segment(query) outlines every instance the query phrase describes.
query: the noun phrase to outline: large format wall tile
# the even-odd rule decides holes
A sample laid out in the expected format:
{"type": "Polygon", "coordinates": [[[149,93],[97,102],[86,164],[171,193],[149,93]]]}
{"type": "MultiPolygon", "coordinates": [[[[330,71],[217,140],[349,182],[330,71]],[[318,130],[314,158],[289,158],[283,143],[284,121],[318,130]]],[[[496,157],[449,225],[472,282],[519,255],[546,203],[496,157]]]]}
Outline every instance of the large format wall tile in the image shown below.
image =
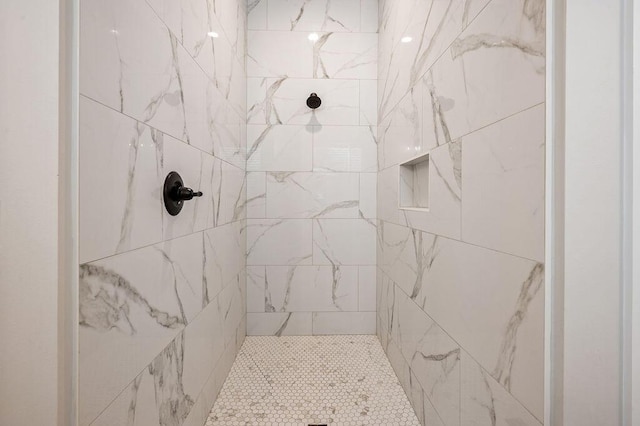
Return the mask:
{"type": "Polygon", "coordinates": [[[318,41],[314,44],[313,59],[313,78],[362,79],[375,79],[377,72],[377,33],[320,33],[318,41]]]}
{"type": "Polygon", "coordinates": [[[145,366],[183,329],[202,307],[203,284],[202,273],[202,234],[196,234],[184,238],[122,254],[80,266],[79,347],[79,392],[82,396],[79,415],[82,424],[88,424],[126,385],[145,366]]]}
{"type": "Polygon", "coordinates": [[[378,151],[377,196],[377,333],[421,422],[426,425],[541,424],[543,409],[544,264],[544,195],[545,3],[540,0],[496,0],[450,1],[380,0],[379,5],[378,151]],[[429,154],[428,210],[400,209],[400,163],[429,154]]]}
{"type": "Polygon", "coordinates": [[[545,98],[545,50],[544,6],[541,2],[525,1],[503,1],[492,1],[470,26],[454,40],[447,53],[441,57],[424,78],[425,138],[433,138],[447,142],[536,104],[543,102],[545,98]]]}
{"type": "Polygon", "coordinates": [[[533,412],[540,413],[542,408],[543,350],[543,289],[544,267],[539,263],[431,235],[403,227],[385,223],[381,230],[383,250],[381,267],[414,302],[433,318],[465,348],[473,354],[475,359],[533,412]]]}
{"type": "Polygon", "coordinates": [[[392,317],[393,321],[390,325],[390,337],[399,348],[411,370],[413,379],[418,383],[418,387],[424,391],[424,398],[428,399],[433,408],[446,425],[460,425],[459,401],[460,397],[460,347],[402,291],[396,287],[392,317]]]}
{"type": "Polygon", "coordinates": [[[246,238],[244,221],[237,221],[223,226],[206,230],[203,236],[203,266],[206,289],[205,302],[207,303],[214,298],[239,275],[245,271],[246,238]]]}
{"type": "Polygon", "coordinates": [[[248,219],[247,224],[247,265],[283,265],[312,264],[312,225],[310,221],[301,219],[248,219]]]}
{"type": "Polygon", "coordinates": [[[492,426],[504,426],[515,424],[526,426],[539,426],[543,423],[537,419],[502,387],[485,371],[477,364],[469,354],[463,351],[461,358],[462,371],[461,380],[462,393],[461,398],[461,419],[463,425],[492,426]]]}
{"type": "Polygon", "coordinates": [[[250,31],[248,41],[248,50],[247,73],[248,77],[275,77],[308,78],[312,77],[314,49],[314,43],[308,39],[308,33],[281,31],[250,31]]]}
{"type": "Polygon", "coordinates": [[[266,213],[268,218],[357,218],[359,210],[359,175],[355,173],[302,173],[268,172],[266,185],[267,201],[266,213]]]}
{"type": "Polygon", "coordinates": [[[382,38],[389,38],[381,52],[379,79],[379,100],[380,116],[384,117],[410,89],[416,85],[424,74],[442,54],[457,36],[489,0],[462,0],[438,1],[404,0],[396,2],[385,2],[387,9],[382,12],[382,27],[388,28],[382,38]],[[404,38],[405,42],[400,41],[404,38]]]}
{"type": "Polygon", "coordinates": [[[277,124],[312,125],[358,125],[360,120],[359,111],[359,85],[357,80],[311,79],[295,79],[284,77],[280,78],[250,78],[248,100],[248,124],[277,124]],[[317,110],[312,110],[306,106],[306,100],[312,91],[320,96],[323,104],[317,110]]]}
{"type": "Polygon", "coordinates": [[[291,312],[287,313],[247,313],[247,334],[253,336],[259,336],[263,335],[268,336],[306,335],[312,335],[312,312],[304,312],[298,313],[291,312]]]}
{"type": "Polygon", "coordinates": [[[375,312],[313,312],[313,334],[318,335],[364,334],[375,334],[376,325],[375,322],[375,312]]]}
{"type": "MultiPolygon", "coordinates": [[[[142,426],[153,424],[182,424],[196,404],[196,400],[203,391],[220,365],[225,353],[236,349],[237,342],[224,343],[224,326],[222,319],[224,315],[217,303],[211,303],[202,311],[189,327],[179,334],[127,387],[91,425],[95,426],[128,424],[142,426]]],[[[232,331],[237,331],[242,324],[235,324],[232,331]]],[[[222,382],[225,377],[217,377],[222,382]]]]}
{"type": "Polygon", "coordinates": [[[248,123],[247,175],[248,255],[248,333],[260,335],[315,334],[332,332],[373,333],[375,329],[375,229],[377,186],[377,88],[378,0],[252,0],[248,5],[247,119],[248,123]],[[322,100],[322,105],[313,111],[306,104],[307,97],[315,91],[322,100]]]}
{"type": "Polygon", "coordinates": [[[266,312],[307,312],[354,311],[358,309],[358,267],[352,266],[333,267],[329,266],[266,266],[264,297],[266,312]],[[332,286],[327,286],[326,282],[331,282],[332,286]]]}
{"type": "Polygon", "coordinates": [[[266,172],[247,172],[247,198],[246,213],[248,218],[266,218],[266,172]]]}
{"type": "Polygon", "coordinates": [[[207,413],[246,333],[246,224],[247,206],[246,151],[246,2],[239,0],[190,1],[142,0],[105,2],[90,0],[83,2],[80,19],[80,214],[79,393],[79,425],[180,425],[207,413]],[[186,202],[179,216],[170,216],[165,210],[162,198],[164,178],[171,171],[180,172],[186,186],[204,192],[202,197],[186,202]]]}
{"type": "Polygon", "coordinates": [[[313,167],[315,171],[350,172],[377,172],[377,153],[376,128],[372,126],[323,126],[314,128],[313,137],[314,141],[313,152],[313,167]]]}
{"type": "Polygon", "coordinates": [[[260,0],[264,2],[268,1],[268,30],[300,31],[360,32],[360,0],[342,0],[338,2],[327,0],[306,1],[302,0],[283,1],[279,0],[260,0]]]}
{"type": "Polygon", "coordinates": [[[315,264],[334,265],[375,265],[376,225],[365,219],[318,219],[313,221],[313,260],[315,264]]]}
{"type": "Polygon", "coordinates": [[[148,2],[158,15],[167,25],[173,34],[186,50],[198,63],[219,90],[239,114],[244,114],[246,105],[245,91],[244,58],[238,58],[235,54],[231,39],[226,35],[219,18],[216,14],[214,2],[198,2],[190,0],[173,1],[161,0],[150,0],[148,2]]]}
{"type": "MultiPolygon", "coordinates": [[[[170,137],[164,137],[163,148],[162,177],[173,171],[180,173],[186,187],[203,192],[203,197],[185,203],[181,212],[178,216],[172,216],[163,208],[163,239],[169,239],[204,230],[214,214],[212,207],[213,189],[211,185],[215,164],[214,158],[180,141],[170,137]]],[[[164,178],[160,180],[158,190],[161,191],[164,178]]]]}
{"type": "Polygon", "coordinates": [[[160,189],[162,178],[160,166],[163,156],[162,135],[153,129],[86,98],[80,97],[80,113],[82,117],[80,128],[80,138],[83,142],[80,148],[80,173],[82,180],[79,186],[80,192],[80,263],[94,260],[162,241],[162,222],[163,208],[160,189]]]}
{"type": "Polygon", "coordinates": [[[463,162],[463,181],[464,191],[462,233],[465,241],[540,261],[544,261],[544,188],[540,183],[544,181],[545,147],[545,105],[540,105],[463,138],[464,153],[463,162]]]}
{"type": "Polygon", "coordinates": [[[311,171],[313,159],[313,130],[305,126],[265,125],[248,125],[247,170],[252,171],[311,171]]]}
{"type": "Polygon", "coordinates": [[[119,1],[106,3],[94,1],[83,2],[82,19],[92,24],[81,26],[81,65],[80,87],[81,93],[114,109],[135,118],[179,139],[199,146],[212,144],[212,136],[208,124],[211,120],[211,103],[216,99],[210,95],[214,89],[212,83],[149,6],[143,1],[119,1]]]}
{"type": "Polygon", "coordinates": [[[379,124],[378,137],[378,159],[379,169],[383,169],[401,162],[407,161],[416,156],[427,152],[422,147],[422,93],[419,87],[405,96],[389,115],[382,119],[379,124]]]}

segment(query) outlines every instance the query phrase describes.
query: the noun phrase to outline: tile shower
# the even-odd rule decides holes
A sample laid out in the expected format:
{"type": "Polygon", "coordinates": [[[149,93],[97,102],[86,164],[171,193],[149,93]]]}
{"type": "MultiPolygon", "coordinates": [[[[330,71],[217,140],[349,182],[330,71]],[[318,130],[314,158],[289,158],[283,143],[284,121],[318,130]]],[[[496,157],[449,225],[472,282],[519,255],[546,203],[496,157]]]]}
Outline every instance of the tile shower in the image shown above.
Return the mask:
{"type": "MultiPolygon", "coordinates": [[[[545,1],[536,0],[80,0],[80,186],[79,425],[204,425],[234,362],[271,335],[294,341],[297,335],[376,335],[420,423],[427,425],[541,425],[543,405],[545,57],[545,1]],[[162,203],[162,184],[169,171],[179,171],[187,185],[205,194],[187,203],[179,216],[169,216],[162,203]],[[322,98],[322,106],[313,112],[304,103],[312,91],[322,98]],[[401,185],[402,177],[413,176],[416,185],[401,185]]],[[[234,366],[230,383],[246,375],[234,366]]]]}
{"type": "Polygon", "coordinates": [[[376,239],[376,142],[377,14],[378,0],[354,0],[301,2],[282,0],[250,2],[248,18],[247,210],[247,334],[252,335],[325,334],[375,334],[376,239]],[[304,103],[312,91],[322,98],[322,106],[315,111],[304,103]]]}

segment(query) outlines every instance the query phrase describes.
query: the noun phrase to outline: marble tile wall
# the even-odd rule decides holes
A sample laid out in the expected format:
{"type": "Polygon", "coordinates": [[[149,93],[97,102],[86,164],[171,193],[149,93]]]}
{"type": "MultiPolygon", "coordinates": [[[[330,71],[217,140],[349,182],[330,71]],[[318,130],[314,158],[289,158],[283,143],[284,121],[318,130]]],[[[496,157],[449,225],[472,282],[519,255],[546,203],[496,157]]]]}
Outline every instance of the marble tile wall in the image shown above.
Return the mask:
{"type": "Polygon", "coordinates": [[[82,0],[80,31],[80,184],[79,425],[202,425],[246,335],[246,83],[245,62],[246,40],[246,4],[244,0],[82,0]],[[162,200],[162,184],[169,171],[179,171],[188,186],[203,191],[203,197],[186,203],[182,212],[174,218],[165,211],[162,200]]]}
{"type": "Polygon", "coordinates": [[[376,242],[377,118],[378,0],[250,0],[248,4],[247,113],[247,322],[249,335],[375,334],[376,242]],[[306,98],[314,91],[322,98],[322,106],[313,112],[306,105],[306,98]]]}
{"type": "Polygon", "coordinates": [[[543,413],[544,252],[545,42],[545,2],[541,0],[380,0],[378,91],[377,256],[377,334],[420,420],[426,425],[542,425],[543,413]],[[399,164],[429,153],[428,209],[398,209],[399,164]]]}

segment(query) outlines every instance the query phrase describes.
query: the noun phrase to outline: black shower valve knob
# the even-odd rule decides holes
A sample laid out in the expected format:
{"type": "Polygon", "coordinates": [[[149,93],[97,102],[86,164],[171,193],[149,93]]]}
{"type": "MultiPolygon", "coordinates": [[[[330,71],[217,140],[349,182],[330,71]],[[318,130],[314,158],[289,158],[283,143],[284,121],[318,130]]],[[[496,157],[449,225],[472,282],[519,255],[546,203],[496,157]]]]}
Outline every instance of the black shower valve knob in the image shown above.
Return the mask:
{"type": "Polygon", "coordinates": [[[312,109],[316,109],[320,106],[322,102],[320,98],[316,93],[312,93],[309,97],[306,102],[307,106],[312,109]]]}
{"type": "Polygon", "coordinates": [[[171,199],[178,201],[190,200],[196,197],[200,197],[204,194],[200,191],[193,191],[191,188],[174,186],[171,191],[171,199]]]}
{"type": "Polygon", "coordinates": [[[191,200],[196,197],[202,197],[203,193],[184,186],[181,176],[177,172],[173,171],[167,175],[164,183],[163,196],[165,207],[170,215],[175,216],[179,214],[184,205],[184,201],[191,200]]]}

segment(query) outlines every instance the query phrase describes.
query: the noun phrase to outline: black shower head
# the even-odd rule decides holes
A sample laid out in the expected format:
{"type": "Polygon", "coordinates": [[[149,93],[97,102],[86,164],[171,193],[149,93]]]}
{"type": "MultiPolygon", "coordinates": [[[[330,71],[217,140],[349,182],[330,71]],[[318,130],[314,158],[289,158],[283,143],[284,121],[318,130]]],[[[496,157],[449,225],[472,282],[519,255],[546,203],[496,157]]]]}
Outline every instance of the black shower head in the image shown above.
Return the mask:
{"type": "Polygon", "coordinates": [[[311,93],[311,94],[307,100],[307,106],[312,109],[316,109],[320,106],[322,102],[321,100],[316,93],[311,93]]]}

